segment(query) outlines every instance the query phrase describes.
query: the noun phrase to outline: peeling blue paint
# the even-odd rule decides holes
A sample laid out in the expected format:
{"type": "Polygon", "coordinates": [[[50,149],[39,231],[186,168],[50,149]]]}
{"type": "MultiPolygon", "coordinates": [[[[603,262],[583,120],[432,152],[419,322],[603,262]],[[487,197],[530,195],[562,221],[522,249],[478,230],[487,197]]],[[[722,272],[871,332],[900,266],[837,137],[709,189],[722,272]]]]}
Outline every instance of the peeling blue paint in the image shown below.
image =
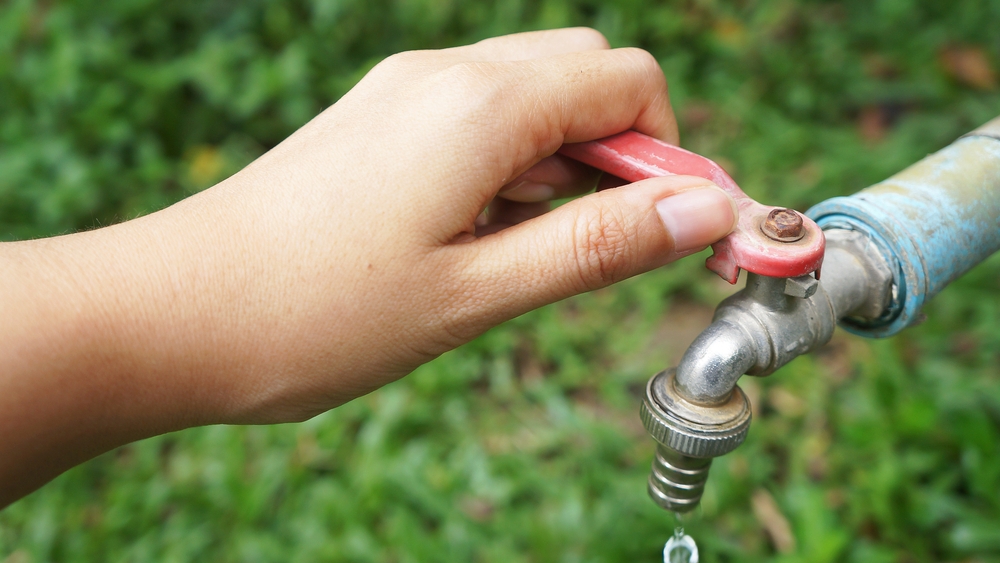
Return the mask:
{"type": "Polygon", "coordinates": [[[881,250],[894,270],[895,286],[893,303],[882,318],[867,324],[849,321],[842,323],[847,330],[869,337],[885,337],[895,334],[918,319],[923,305],[947,285],[1000,248],[1000,140],[989,136],[972,135],[961,139],[890,178],[848,197],[831,198],[813,207],[806,213],[823,228],[848,228],[866,233],[881,250]]]}

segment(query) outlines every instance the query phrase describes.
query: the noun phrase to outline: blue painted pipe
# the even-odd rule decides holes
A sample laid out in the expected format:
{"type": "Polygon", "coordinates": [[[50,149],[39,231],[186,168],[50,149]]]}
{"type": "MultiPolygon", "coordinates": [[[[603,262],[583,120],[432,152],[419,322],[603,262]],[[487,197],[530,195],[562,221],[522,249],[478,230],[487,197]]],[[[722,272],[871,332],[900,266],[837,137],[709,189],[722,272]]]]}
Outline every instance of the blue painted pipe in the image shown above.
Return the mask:
{"type": "Polygon", "coordinates": [[[1000,116],[946,147],[890,178],[850,196],[829,199],[809,209],[806,214],[824,229],[843,228],[864,232],[874,242],[894,271],[892,303],[881,317],[873,321],[845,318],[841,324],[849,331],[869,337],[885,337],[895,334],[920,318],[923,304],[950,283],[1000,248],[1000,116]]]}

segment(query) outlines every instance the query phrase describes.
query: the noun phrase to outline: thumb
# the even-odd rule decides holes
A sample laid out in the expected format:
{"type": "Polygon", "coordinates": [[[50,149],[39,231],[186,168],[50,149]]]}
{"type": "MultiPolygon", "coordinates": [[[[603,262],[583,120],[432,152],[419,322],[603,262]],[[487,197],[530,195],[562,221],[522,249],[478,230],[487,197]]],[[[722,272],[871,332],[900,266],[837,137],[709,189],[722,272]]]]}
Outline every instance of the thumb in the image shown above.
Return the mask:
{"type": "Polygon", "coordinates": [[[471,272],[466,270],[480,291],[485,290],[489,298],[478,302],[487,310],[479,312],[497,323],[538,307],[580,293],[599,288],[658,267],[705,248],[730,233],[735,227],[738,216],[736,204],[728,194],[704,178],[686,176],[668,176],[649,179],[577,199],[541,216],[471,243],[479,248],[470,262],[471,272]]]}

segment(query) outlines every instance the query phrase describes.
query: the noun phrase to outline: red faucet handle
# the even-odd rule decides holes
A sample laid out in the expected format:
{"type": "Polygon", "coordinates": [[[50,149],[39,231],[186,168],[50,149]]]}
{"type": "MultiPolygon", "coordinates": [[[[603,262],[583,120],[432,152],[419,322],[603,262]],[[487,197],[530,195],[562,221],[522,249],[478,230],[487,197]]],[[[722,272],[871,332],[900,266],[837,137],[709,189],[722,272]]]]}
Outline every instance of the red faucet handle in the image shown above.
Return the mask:
{"type": "Polygon", "coordinates": [[[815,272],[818,279],[825,249],[825,238],[821,229],[810,219],[797,212],[760,204],[745,194],[726,172],[716,163],[702,156],[635,131],[628,131],[595,141],[563,145],[558,152],[564,155],[630,182],[658,176],[673,175],[698,176],[712,181],[735,199],[741,216],[733,233],[712,245],[714,254],[706,260],[706,267],[735,285],[741,268],[753,273],[774,277],[795,277],[815,272]]]}

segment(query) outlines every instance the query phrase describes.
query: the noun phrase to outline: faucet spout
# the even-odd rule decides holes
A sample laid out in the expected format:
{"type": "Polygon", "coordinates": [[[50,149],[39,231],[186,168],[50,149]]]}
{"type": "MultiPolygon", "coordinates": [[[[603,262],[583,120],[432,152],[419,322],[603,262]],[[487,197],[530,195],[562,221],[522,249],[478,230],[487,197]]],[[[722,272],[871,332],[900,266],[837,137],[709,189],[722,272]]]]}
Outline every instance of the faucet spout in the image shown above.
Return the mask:
{"type": "Polygon", "coordinates": [[[742,326],[726,318],[714,322],[695,340],[682,357],[676,371],[675,385],[679,393],[691,402],[705,406],[713,406],[722,404],[729,400],[738,379],[755,365],[757,358],[753,338],[742,326]]]}

